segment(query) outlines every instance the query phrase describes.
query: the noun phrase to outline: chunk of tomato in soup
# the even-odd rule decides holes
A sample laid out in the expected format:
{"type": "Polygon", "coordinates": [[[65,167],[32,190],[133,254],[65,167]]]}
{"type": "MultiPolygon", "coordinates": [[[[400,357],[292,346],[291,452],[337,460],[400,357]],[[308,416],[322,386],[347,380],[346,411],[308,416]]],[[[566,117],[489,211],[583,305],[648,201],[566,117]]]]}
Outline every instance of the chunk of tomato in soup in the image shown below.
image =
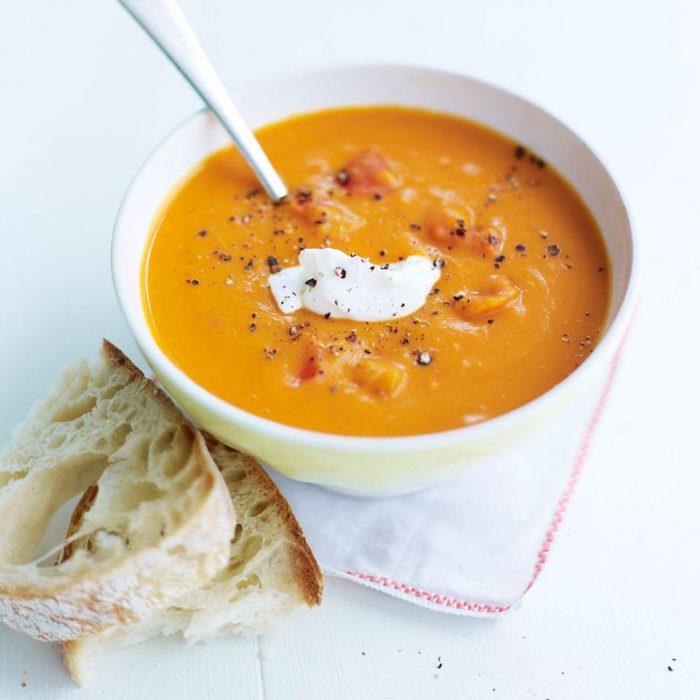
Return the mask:
{"type": "Polygon", "coordinates": [[[336,179],[351,192],[370,194],[385,194],[398,188],[401,183],[400,178],[380,151],[374,147],[368,147],[357,154],[340,170],[336,179]]]}

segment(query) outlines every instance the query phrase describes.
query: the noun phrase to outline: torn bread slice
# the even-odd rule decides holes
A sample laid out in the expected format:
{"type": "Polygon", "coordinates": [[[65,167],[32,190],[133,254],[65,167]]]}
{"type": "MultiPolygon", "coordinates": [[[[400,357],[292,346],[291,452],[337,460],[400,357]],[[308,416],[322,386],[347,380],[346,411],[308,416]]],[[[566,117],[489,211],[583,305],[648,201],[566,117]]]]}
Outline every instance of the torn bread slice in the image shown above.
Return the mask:
{"type": "Polygon", "coordinates": [[[171,402],[114,346],[105,341],[99,359],[92,364],[84,361],[65,372],[53,392],[30,412],[0,457],[0,619],[12,627],[43,641],[65,640],[96,633],[114,625],[134,623],[210,580],[226,565],[236,520],[228,490],[199,433],[185,420],[171,402]],[[35,555],[58,508],[87,489],[90,507],[68,541],[43,556],[35,555]],[[55,558],[60,549],[73,555],[55,558]]]}
{"type": "MultiPolygon", "coordinates": [[[[90,662],[101,652],[138,643],[160,633],[169,634],[181,632],[188,643],[232,633],[256,635],[270,630],[301,604],[312,606],[319,604],[322,596],[322,576],[318,565],[288,504],[268,475],[256,461],[208,437],[207,443],[229,489],[238,517],[234,538],[230,544],[229,564],[200,590],[189,592],[170,607],[158,611],[139,624],[107,631],[103,634],[66,642],[61,646],[62,657],[73,678],[80,683],[84,682],[90,662]]],[[[78,522],[81,516],[79,506],[75,511],[78,522]]]]}

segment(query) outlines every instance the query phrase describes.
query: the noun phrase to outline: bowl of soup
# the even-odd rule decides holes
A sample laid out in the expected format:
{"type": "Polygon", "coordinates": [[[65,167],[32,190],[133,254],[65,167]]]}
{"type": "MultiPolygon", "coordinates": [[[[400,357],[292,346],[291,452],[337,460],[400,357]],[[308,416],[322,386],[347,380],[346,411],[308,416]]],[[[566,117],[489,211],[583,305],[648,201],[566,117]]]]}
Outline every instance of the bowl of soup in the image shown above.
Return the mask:
{"type": "Polygon", "coordinates": [[[470,465],[502,454],[545,426],[606,368],[630,319],[636,274],[634,235],[620,191],[600,161],[581,139],[551,115],[518,96],[462,75],[414,67],[364,66],[318,71],[242,92],[235,99],[289,188],[289,197],[277,204],[268,199],[217,121],[206,111],[197,113],[162,142],[137,173],[121,206],[114,232],[112,262],[116,290],[129,327],[159,382],[202,428],[290,477],[357,494],[397,494],[453,479],[470,465]]]}

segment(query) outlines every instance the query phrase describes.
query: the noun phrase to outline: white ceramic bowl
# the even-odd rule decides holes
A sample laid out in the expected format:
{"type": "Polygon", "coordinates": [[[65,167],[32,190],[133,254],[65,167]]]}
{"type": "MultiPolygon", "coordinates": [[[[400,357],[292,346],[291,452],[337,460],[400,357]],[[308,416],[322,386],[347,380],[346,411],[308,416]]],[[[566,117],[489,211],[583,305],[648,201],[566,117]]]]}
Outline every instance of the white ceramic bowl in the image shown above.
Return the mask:
{"type": "Polygon", "coordinates": [[[158,347],[148,328],[141,299],[141,264],[152,223],[166,197],[205,156],[229,143],[228,136],[206,110],[195,114],[159,145],[134,177],[122,204],[114,231],[112,261],[114,283],[123,312],[141,350],[163,386],[198,424],[224,441],[259,458],[290,477],[360,494],[392,494],[406,492],[454,478],[470,464],[502,453],[543,426],[597,376],[605,371],[631,317],[636,275],[636,250],[631,224],[619,190],[602,164],[585,143],[559,121],[520,97],[462,75],[414,67],[381,65],[338,68],[310,73],[250,89],[235,96],[236,102],[251,126],[258,127],[294,114],[343,105],[395,104],[426,108],[476,120],[512,137],[551,163],[578,191],[594,215],[604,235],[612,265],[613,283],[610,314],[604,336],[589,358],[567,378],[532,402],[501,416],[476,425],[438,433],[405,437],[352,437],[318,433],[287,426],[253,415],[216,397],[184,374],[158,347]]]}

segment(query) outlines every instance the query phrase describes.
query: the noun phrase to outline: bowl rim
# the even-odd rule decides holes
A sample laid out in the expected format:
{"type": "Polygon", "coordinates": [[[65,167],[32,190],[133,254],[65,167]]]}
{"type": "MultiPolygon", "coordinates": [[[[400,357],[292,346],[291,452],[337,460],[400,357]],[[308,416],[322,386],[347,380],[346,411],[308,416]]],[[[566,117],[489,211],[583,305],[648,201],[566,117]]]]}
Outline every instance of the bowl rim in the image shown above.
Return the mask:
{"type": "Polygon", "coordinates": [[[477,424],[435,432],[395,436],[359,436],[328,433],[292,426],[257,415],[236,406],[210,392],[186,374],[161,350],[148,326],[142,304],[136,304],[136,310],[127,302],[126,281],[122,275],[119,245],[124,228],[123,219],[143,173],[156,155],[192,123],[210,113],[206,107],[197,110],[167,133],[144,158],[132,177],[120,203],[113,228],[111,247],[111,274],[119,305],[128,327],[145,357],[167,380],[195,402],[217,417],[262,435],[298,445],[357,452],[376,452],[417,451],[452,445],[498,433],[523,422],[529,414],[535,414],[557,404],[573,387],[592,375],[598,365],[613,354],[620,344],[632,318],[638,291],[639,267],[639,244],[630,210],[623,192],[608,168],[586,141],[556,116],[519,94],[457,71],[404,63],[337,63],[310,70],[303,70],[277,75],[234,91],[234,98],[257,91],[274,89],[275,85],[283,81],[357,70],[373,71],[393,70],[466,80],[524,102],[547,115],[582,143],[609,178],[619,197],[627,220],[630,246],[629,277],[619,309],[589,357],[569,375],[542,394],[510,411],[477,424]]]}

